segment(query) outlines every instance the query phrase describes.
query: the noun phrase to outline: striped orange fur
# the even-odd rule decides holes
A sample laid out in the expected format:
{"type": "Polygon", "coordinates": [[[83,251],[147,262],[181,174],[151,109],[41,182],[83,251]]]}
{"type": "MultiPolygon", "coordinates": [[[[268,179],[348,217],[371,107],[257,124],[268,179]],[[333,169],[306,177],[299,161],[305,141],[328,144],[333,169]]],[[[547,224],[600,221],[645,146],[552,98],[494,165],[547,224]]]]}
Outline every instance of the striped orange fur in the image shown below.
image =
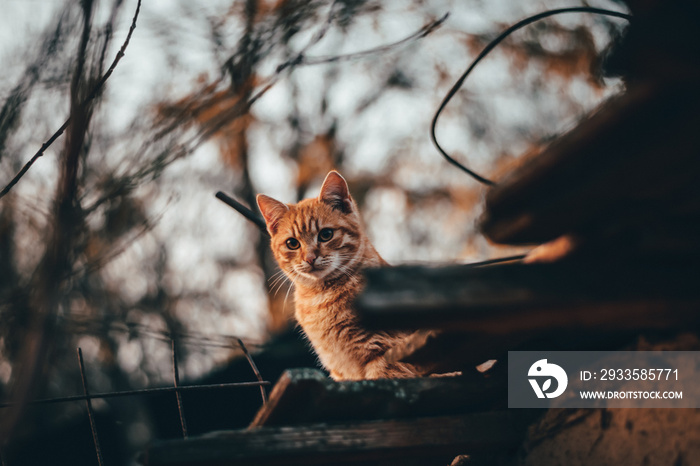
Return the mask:
{"type": "Polygon", "coordinates": [[[349,380],[409,377],[419,376],[417,369],[406,363],[390,362],[384,357],[388,350],[403,344],[410,338],[410,334],[398,332],[372,332],[361,327],[351,304],[364,285],[362,269],[387,265],[365,235],[356,205],[349,192],[346,181],[336,171],[331,171],[325,179],[318,198],[303,200],[296,204],[285,204],[261,194],[257,197],[258,205],[265,219],[271,238],[271,248],[279,266],[295,286],[295,316],[315,350],[321,362],[335,380],[349,380]]]}

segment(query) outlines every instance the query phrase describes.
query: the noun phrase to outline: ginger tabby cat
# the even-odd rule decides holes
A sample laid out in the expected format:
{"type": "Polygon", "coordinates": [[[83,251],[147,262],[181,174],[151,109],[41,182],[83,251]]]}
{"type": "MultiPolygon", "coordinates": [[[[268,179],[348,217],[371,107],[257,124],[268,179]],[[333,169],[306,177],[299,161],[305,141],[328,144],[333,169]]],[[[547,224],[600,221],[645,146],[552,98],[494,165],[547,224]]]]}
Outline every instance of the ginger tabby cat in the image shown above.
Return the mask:
{"type": "Polygon", "coordinates": [[[357,207],[342,176],[332,170],[325,179],[318,198],[301,200],[298,204],[288,205],[261,194],[256,197],[271,237],[271,246],[274,256],[282,270],[295,286],[295,315],[323,365],[335,380],[351,380],[385,378],[415,377],[421,375],[415,367],[401,362],[389,362],[385,357],[387,351],[410,340],[412,334],[399,332],[372,332],[361,327],[351,304],[364,286],[363,269],[388,265],[377,252],[364,232],[357,207]]]}

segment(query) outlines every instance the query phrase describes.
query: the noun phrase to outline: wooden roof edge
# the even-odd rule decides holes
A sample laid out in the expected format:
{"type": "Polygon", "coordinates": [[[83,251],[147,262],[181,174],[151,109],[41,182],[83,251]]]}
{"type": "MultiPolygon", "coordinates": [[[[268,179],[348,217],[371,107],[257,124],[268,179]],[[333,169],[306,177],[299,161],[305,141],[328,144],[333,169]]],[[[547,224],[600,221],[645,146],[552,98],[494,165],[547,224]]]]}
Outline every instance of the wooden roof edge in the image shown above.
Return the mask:
{"type": "Polygon", "coordinates": [[[476,371],[457,377],[430,377],[399,379],[380,379],[336,382],[317,369],[290,369],[284,373],[270,395],[270,401],[259,410],[249,428],[282,425],[294,425],[312,422],[345,422],[351,420],[375,420],[384,416],[404,418],[446,414],[448,410],[456,413],[474,410],[501,394],[502,380],[484,376],[476,371]]]}
{"type": "Polygon", "coordinates": [[[574,231],[612,208],[620,208],[619,216],[625,217],[625,208],[619,203],[634,199],[635,192],[651,192],[656,178],[667,192],[684,189],[688,182],[687,177],[696,171],[696,159],[690,156],[698,145],[695,129],[699,119],[700,89],[687,87],[667,88],[649,83],[635,87],[624,94],[613,98],[573,129],[553,142],[539,154],[517,169],[487,193],[485,211],[478,225],[486,237],[497,243],[514,244],[542,243],[574,231]],[[689,168],[684,172],[677,172],[681,163],[689,168]]]}
{"type": "Polygon", "coordinates": [[[367,286],[356,302],[359,315],[365,324],[373,328],[442,329],[488,333],[493,335],[561,328],[597,329],[664,328],[699,322],[700,317],[693,310],[700,302],[700,290],[697,286],[700,272],[695,263],[614,263],[566,261],[552,264],[509,264],[478,268],[466,266],[432,267],[405,266],[371,270],[367,274],[367,286]]]}
{"type": "Polygon", "coordinates": [[[142,463],[147,466],[173,466],[223,464],[252,465],[269,464],[335,464],[339,462],[358,461],[385,458],[393,458],[401,465],[400,458],[431,457],[444,456],[447,462],[457,454],[500,451],[517,446],[523,441],[527,427],[540,412],[536,410],[510,410],[492,412],[418,419],[369,421],[330,425],[324,423],[293,427],[263,427],[251,430],[221,431],[185,440],[159,441],[150,446],[142,456],[142,463]]]}

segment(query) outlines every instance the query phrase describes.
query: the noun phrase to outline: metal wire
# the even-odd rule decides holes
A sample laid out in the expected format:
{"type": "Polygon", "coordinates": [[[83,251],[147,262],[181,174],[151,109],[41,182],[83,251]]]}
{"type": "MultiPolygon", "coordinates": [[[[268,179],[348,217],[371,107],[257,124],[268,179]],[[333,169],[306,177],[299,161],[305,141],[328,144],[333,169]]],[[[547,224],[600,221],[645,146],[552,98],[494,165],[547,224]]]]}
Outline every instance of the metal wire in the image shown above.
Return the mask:
{"type": "Polygon", "coordinates": [[[178,409],[183,437],[185,439],[189,438],[188,437],[187,425],[182,401],[181,393],[179,389],[179,373],[178,369],[176,351],[176,347],[175,340],[171,340],[172,355],[173,373],[175,391],[178,409]]]}
{"type": "MultiPolygon", "coordinates": [[[[239,346],[243,350],[244,354],[250,365],[254,373],[258,380],[262,383],[263,379],[252,357],[241,339],[238,339],[239,346]]],[[[267,393],[264,385],[260,385],[260,388],[263,405],[267,404],[268,398],[267,393]]]]}
{"type": "MultiPolygon", "coordinates": [[[[126,396],[141,395],[159,393],[168,393],[178,391],[191,391],[215,389],[232,388],[255,387],[263,385],[267,386],[272,384],[268,381],[252,381],[248,382],[243,382],[201,385],[190,385],[175,387],[164,387],[101,393],[97,394],[77,395],[36,400],[30,401],[25,404],[30,405],[34,405],[58,403],[76,401],[80,401],[88,399],[105,399],[126,396]]],[[[8,402],[4,403],[0,403],[0,408],[5,408],[20,405],[17,403],[8,402]]]]}
{"type": "Polygon", "coordinates": [[[82,352],[81,348],[77,348],[77,352],[83,389],[86,399],[85,400],[94,444],[99,466],[103,466],[103,459],[97,431],[94,416],[91,400],[89,393],[82,352]]]}
{"type": "Polygon", "coordinates": [[[448,92],[438,108],[431,123],[431,140],[441,155],[450,163],[466,173],[477,181],[488,186],[495,186],[495,182],[483,176],[468,168],[447,154],[437,140],[435,135],[437,122],[440,115],[443,110],[452,98],[459,90],[468,76],[474,69],[479,62],[484,58],[498,45],[512,33],[532,23],[551,16],[567,13],[590,13],[616,17],[629,20],[633,17],[624,13],[603,9],[591,7],[572,7],[549,10],[529,17],[522,20],[509,27],[487,45],[473,61],[448,92]]]}

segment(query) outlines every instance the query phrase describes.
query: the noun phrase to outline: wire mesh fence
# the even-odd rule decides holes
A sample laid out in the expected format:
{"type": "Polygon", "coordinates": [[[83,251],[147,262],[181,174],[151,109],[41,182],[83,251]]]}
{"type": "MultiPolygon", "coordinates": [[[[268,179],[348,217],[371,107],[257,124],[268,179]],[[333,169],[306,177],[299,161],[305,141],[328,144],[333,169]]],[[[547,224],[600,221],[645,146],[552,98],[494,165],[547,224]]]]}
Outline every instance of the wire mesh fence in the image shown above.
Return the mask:
{"type": "MultiPolygon", "coordinates": [[[[44,405],[80,401],[84,401],[86,406],[86,412],[89,422],[98,466],[104,466],[104,459],[102,453],[92,400],[134,396],[161,393],[174,393],[176,398],[181,432],[184,439],[188,438],[187,422],[181,393],[189,391],[201,391],[259,386],[261,398],[261,406],[268,402],[267,389],[271,382],[264,380],[244,342],[238,338],[236,344],[242,351],[257,380],[252,381],[212,384],[180,385],[177,353],[175,340],[171,338],[171,347],[173,378],[173,386],[107,392],[101,393],[91,393],[89,388],[82,351],[81,347],[77,347],[77,356],[83,390],[83,394],[68,396],[31,400],[25,405],[44,405]]],[[[0,444],[0,466],[10,466],[7,461],[0,444]]],[[[13,402],[0,403],[0,409],[13,407],[17,407],[19,403],[13,402]]]]}

